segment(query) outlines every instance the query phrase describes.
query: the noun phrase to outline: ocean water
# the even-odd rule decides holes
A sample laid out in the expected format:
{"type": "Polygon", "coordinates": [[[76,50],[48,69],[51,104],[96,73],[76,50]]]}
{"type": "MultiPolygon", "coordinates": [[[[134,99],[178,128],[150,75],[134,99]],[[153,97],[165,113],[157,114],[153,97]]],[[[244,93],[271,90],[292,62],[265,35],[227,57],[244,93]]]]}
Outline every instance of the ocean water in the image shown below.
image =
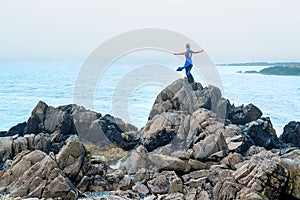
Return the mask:
{"type": "MultiPolygon", "coordinates": [[[[16,63],[0,62],[1,77],[0,82],[0,130],[7,130],[18,123],[26,121],[30,115],[31,112],[39,100],[45,101],[48,105],[56,106],[74,103],[74,87],[81,68],[81,63],[45,63],[41,62],[37,63],[16,63]]],[[[293,120],[300,121],[300,77],[276,76],[237,73],[236,71],[259,70],[265,67],[261,66],[217,66],[223,84],[225,97],[229,99],[231,103],[238,105],[252,103],[259,107],[266,117],[270,117],[279,136],[282,132],[284,125],[293,120]]],[[[90,108],[103,114],[115,114],[112,109],[113,105],[113,101],[119,101],[119,99],[113,99],[114,92],[118,86],[118,82],[127,74],[133,70],[135,66],[115,64],[99,78],[96,89],[93,92],[94,105],[90,108]]],[[[164,88],[164,84],[155,83],[148,80],[146,84],[138,85],[131,92],[128,101],[128,107],[126,109],[130,118],[130,122],[139,127],[144,126],[146,122],[153,103],[158,93],[164,88]]],[[[196,81],[204,82],[201,77],[201,74],[194,73],[196,81]]],[[[143,77],[135,77],[134,74],[130,74],[131,80],[136,79],[143,80],[143,77]]],[[[164,75],[163,79],[168,79],[168,75],[164,75]]],[[[179,77],[184,75],[184,73],[179,73],[179,77]]]]}

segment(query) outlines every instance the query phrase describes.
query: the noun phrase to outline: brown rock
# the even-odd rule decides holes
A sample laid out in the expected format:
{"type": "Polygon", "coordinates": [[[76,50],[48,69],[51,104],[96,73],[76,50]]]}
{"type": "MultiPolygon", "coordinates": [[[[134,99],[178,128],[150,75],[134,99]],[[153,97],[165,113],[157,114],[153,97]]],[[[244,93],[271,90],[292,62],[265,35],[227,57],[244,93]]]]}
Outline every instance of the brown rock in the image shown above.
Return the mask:
{"type": "Polygon", "coordinates": [[[143,184],[138,182],[132,187],[133,191],[134,191],[145,196],[146,195],[149,193],[149,189],[143,184]]]}
{"type": "Polygon", "coordinates": [[[154,179],[147,182],[147,184],[151,192],[151,193],[156,194],[163,194],[168,193],[168,192],[170,188],[170,184],[166,177],[167,176],[161,175],[157,176],[159,177],[154,178],[154,179]]]}
{"type": "Polygon", "coordinates": [[[150,161],[152,162],[154,166],[161,170],[167,170],[184,171],[186,168],[186,163],[183,161],[177,158],[169,156],[158,154],[150,154],[149,157],[150,161]]]}
{"type": "Polygon", "coordinates": [[[193,170],[198,170],[207,169],[208,166],[204,163],[196,160],[190,159],[188,162],[188,163],[191,167],[193,170]]]}

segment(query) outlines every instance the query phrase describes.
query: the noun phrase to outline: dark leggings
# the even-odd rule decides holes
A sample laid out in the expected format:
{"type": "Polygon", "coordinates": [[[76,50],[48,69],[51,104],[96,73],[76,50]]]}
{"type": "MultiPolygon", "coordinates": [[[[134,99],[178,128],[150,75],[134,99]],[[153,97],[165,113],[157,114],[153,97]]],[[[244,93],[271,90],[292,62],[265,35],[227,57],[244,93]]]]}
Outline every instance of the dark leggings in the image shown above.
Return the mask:
{"type": "Polygon", "coordinates": [[[193,65],[190,64],[190,65],[185,68],[186,72],[186,73],[188,80],[189,83],[193,83],[194,81],[194,79],[191,73],[192,72],[189,72],[189,76],[188,73],[188,71],[192,71],[191,70],[191,69],[193,65]]]}

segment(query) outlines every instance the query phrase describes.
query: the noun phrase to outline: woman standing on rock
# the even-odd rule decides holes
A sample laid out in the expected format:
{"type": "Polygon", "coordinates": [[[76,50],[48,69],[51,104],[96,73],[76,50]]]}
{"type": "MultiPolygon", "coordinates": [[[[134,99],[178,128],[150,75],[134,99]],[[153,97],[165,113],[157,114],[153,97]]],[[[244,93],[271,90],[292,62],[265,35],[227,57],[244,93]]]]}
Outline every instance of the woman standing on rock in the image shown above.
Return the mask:
{"type": "Polygon", "coordinates": [[[192,65],[193,67],[192,58],[192,54],[200,53],[204,52],[204,50],[196,51],[191,50],[190,48],[190,44],[188,42],[186,45],[186,51],[184,52],[178,53],[174,53],[174,55],[185,55],[186,59],[185,63],[183,67],[179,67],[178,66],[177,71],[182,71],[180,70],[185,69],[186,71],[186,75],[188,79],[189,84],[194,82],[194,79],[191,73],[192,65]]]}

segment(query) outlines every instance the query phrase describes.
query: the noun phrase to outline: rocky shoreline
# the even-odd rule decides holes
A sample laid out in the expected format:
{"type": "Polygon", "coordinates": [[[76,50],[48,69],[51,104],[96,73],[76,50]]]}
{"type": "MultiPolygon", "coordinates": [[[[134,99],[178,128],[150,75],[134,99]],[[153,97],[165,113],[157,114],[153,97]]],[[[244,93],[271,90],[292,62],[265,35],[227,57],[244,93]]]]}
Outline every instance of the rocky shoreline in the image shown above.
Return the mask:
{"type": "Polygon", "coordinates": [[[282,134],[278,139],[269,117],[262,117],[263,113],[253,104],[238,106],[233,105],[226,99],[222,98],[220,90],[213,86],[204,87],[199,83],[189,84],[186,79],[179,79],[161,91],[154,103],[145,126],[139,130],[134,126],[112,116],[90,111],[78,105],[68,105],[55,108],[41,101],[37,104],[27,122],[19,124],[7,131],[0,132],[0,199],[22,199],[26,198],[47,199],[76,199],[80,197],[88,199],[90,193],[106,192],[107,196],[98,199],[145,199],[149,200],[162,199],[188,200],[205,199],[300,199],[300,122],[293,121],[286,125],[282,134]],[[107,155],[113,152],[118,152],[114,162],[119,161],[120,165],[115,169],[111,168],[107,155]],[[109,152],[100,156],[91,150],[90,144],[109,152]],[[118,151],[111,150],[118,147],[118,151]]]}
{"type": "Polygon", "coordinates": [[[256,73],[266,75],[275,75],[292,76],[300,76],[300,67],[299,65],[293,66],[294,65],[290,66],[277,66],[265,68],[259,71],[251,70],[253,71],[245,71],[245,73],[256,73]]]}

